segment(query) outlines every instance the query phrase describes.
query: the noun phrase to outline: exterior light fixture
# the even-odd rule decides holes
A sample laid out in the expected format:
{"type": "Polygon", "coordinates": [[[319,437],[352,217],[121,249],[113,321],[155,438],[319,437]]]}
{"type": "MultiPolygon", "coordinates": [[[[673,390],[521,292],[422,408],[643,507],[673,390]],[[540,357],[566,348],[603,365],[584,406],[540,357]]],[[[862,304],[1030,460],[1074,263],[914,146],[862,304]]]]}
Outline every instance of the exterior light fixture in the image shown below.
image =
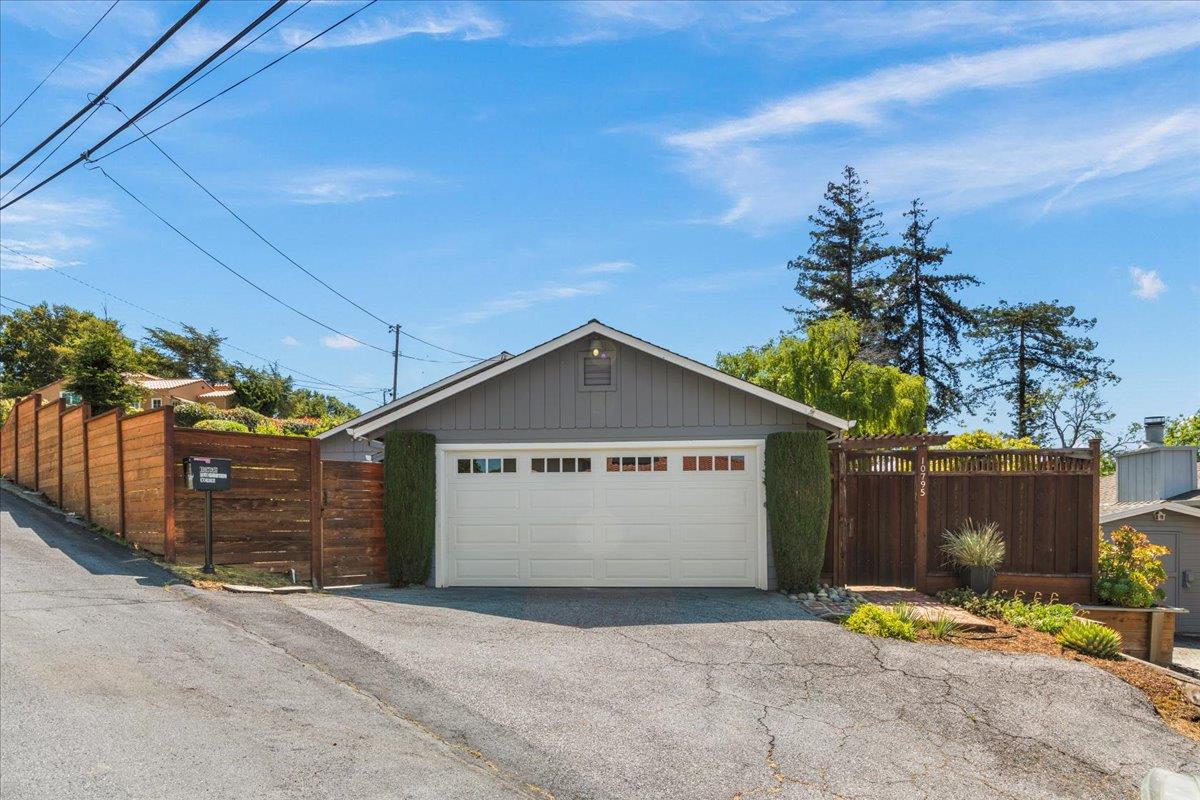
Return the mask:
{"type": "Polygon", "coordinates": [[[1160,522],[1165,521],[1166,517],[1166,513],[1162,510],[1157,510],[1154,515],[1155,520],[1160,522]]]}
{"type": "Polygon", "coordinates": [[[589,348],[591,356],[595,358],[599,358],[602,357],[603,351],[602,345],[599,339],[593,339],[590,344],[589,348]]]}

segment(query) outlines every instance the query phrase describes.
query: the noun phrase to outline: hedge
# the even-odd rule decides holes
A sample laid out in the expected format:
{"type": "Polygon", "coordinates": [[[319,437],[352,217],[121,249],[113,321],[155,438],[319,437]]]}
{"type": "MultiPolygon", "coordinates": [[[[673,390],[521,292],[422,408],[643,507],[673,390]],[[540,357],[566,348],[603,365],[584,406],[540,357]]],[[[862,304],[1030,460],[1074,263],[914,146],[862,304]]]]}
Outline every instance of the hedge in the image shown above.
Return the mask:
{"type": "Polygon", "coordinates": [[[385,436],[383,517],[390,582],[394,585],[418,584],[427,581],[432,563],[435,531],[436,463],[435,439],[433,435],[411,431],[392,431],[385,436]]]}
{"type": "Polygon", "coordinates": [[[775,432],[766,438],[765,463],[766,505],[774,555],[778,587],[786,591],[814,591],[818,585],[824,561],[831,497],[829,452],[824,431],[775,432]]]}

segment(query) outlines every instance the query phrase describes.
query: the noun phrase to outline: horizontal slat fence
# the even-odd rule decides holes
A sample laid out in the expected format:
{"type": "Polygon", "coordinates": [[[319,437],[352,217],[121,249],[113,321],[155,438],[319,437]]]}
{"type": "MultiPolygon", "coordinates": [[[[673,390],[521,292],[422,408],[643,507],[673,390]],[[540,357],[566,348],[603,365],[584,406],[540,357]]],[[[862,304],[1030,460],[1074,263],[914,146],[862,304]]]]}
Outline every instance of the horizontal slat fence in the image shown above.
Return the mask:
{"type": "Polygon", "coordinates": [[[17,463],[14,470],[17,482],[29,488],[38,489],[37,411],[41,404],[41,395],[35,394],[24,399],[17,404],[14,411],[17,443],[16,442],[17,463]]]}
{"type": "Polygon", "coordinates": [[[60,461],[59,457],[60,435],[60,417],[66,403],[60,399],[43,406],[37,410],[36,418],[37,434],[37,488],[54,502],[61,503],[60,461]]]}
{"type": "Polygon", "coordinates": [[[122,518],[123,494],[121,484],[121,444],[119,438],[120,410],[111,410],[91,418],[86,421],[86,477],[89,499],[88,517],[91,521],[120,535],[124,534],[122,518]]]}
{"type": "Polygon", "coordinates": [[[88,516],[88,496],[86,474],[86,437],[85,428],[89,408],[85,405],[71,407],[61,415],[61,473],[62,489],[60,505],[66,510],[84,517],[88,516]]]}
{"type": "Polygon", "coordinates": [[[313,523],[310,512],[312,477],[310,458],[317,441],[303,438],[175,429],[173,467],[176,559],[188,562],[202,562],[204,541],[204,493],[186,489],[182,460],[189,456],[207,456],[232,460],[231,490],[213,493],[214,562],[225,564],[241,564],[278,572],[296,571],[298,579],[309,580],[313,523]]]}
{"type": "Polygon", "coordinates": [[[374,463],[329,461],[323,463],[322,485],[323,489],[322,556],[322,584],[327,585],[387,582],[388,578],[382,513],[383,499],[383,464],[374,463]]]}

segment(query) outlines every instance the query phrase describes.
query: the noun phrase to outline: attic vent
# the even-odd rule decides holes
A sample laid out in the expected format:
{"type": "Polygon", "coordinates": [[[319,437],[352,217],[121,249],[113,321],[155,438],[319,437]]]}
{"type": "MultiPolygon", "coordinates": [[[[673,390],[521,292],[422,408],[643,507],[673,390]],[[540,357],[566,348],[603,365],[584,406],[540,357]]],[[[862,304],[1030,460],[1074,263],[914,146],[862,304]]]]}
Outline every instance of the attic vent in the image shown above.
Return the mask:
{"type": "Polygon", "coordinates": [[[608,353],[602,353],[600,357],[594,357],[589,354],[584,356],[584,369],[583,380],[584,386],[593,387],[606,387],[612,385],[612,360],[607,357],[608,353]]]}
{"type": "Polygon", "coordinates": [[[578,388],[582,391],[615,391],[617,375],[614,369],[616,357],[616,349],[608,342],[597,338],[588,342],[585,350],[579,352],[578,388]]]}

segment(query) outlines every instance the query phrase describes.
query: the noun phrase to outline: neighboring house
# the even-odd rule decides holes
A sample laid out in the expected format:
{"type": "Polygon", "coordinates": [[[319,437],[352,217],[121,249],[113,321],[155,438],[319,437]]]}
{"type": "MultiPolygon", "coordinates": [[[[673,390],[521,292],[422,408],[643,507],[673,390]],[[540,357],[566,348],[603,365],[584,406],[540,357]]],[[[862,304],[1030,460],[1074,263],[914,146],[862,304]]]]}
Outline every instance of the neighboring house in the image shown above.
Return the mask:
{"type": "Polygon", "coordinates": [[[1163,587],[1168,605],[1186,608],[1190,613],[1177,617],[1177,631],[1200,634],[1200,494],[1196,447],[1163,445],[1164,418],[1148,417],[1145,421],[1145,441],[1140,448],[1117,456],[1117,473],[1101,479],[1101,525],[1107,533],[1126,524],[1145,532],[1154,543],[1168,547],[1171,553],[1163,559],[1168,577],[1163,587]]]}
{"type": "Polygon", "coordinates": [[[555,586],[768,586],[772,583],[762,477],[763,440],[770,432],[814,429],[841,435],[852,423],[726,374],[594,320],[517,356],[505,352],[321,434],[323,459],[379,460],[382,437],[390,430],[423,430],[437,437],[437,505],[434,585],[555,586]]]}
{"type": "MultiPolygon", "coordinates": [[[[233,406],[235,392],[229,384],[219,383],[214,384],[199,378],[162,378],[145,373],[124,373],[126,382],[140,386],[143,390],[143,395],[136,407],[140,409],[154,409],[169,405],[173,406],[183,402],[210,403],[224,410],[233,406]]],[[[42,395],[43,403],[63,398],[71,405],[80,403],[78,395],[65,389],[66,379],[61,379],[35,390],[42,395]]]]}

